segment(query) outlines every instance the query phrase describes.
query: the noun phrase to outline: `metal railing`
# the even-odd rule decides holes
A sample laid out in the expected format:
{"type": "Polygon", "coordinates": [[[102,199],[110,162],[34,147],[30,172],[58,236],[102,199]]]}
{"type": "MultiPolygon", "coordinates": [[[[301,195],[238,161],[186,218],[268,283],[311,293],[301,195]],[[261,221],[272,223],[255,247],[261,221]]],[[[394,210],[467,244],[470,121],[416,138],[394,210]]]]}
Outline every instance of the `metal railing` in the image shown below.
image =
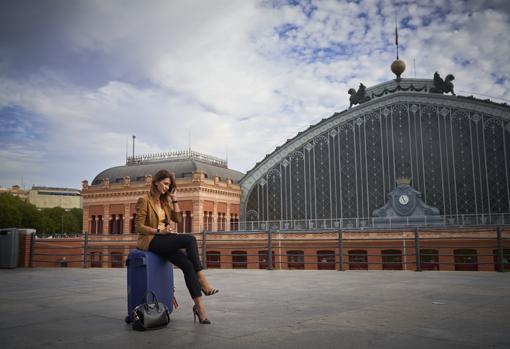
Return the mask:
{"type": "Polygon", "coordinates": [[[347,229],[351,230],[356,229],[385,229],[417,227],[476,227],[501,226],[510,225],[510,214],[505,213],[503,214],[469,214],[410,217],[406,216],[402,217],[373,217],[351,218],[325,219],[287,220],[242,221],[237,223],[240,230],[307,230],[330,229],[347,229]]]}
{"type": "MultiPolygon", "coordinates": [[[[204,267],[274,269],[332,269],[339,270],[368,269],[443,270],[445,266],[450,270],[482,266],[485,271],[491,269],[486,265],[494,265],[493,270],[502,271],[510,269],[510,231],[509,227],[448,228],[435,226],[424,229],[417,226],[411,229],[393,228],[367,230],[363,229],[277,230],[207,231],[195,235],[198,241],[204,267]]],[[[30,266],[38,265],[88,267],[101,266],[123,267],[130,249],[136,248],[136,235],[92,235],[85,233],[80,237],[60,239],[49,239],[33,238],[30,253],[30,266]]]]}
{"type": "Polygon", "coordinates": [[[37,262],[42,265],[59,266],[72,266],[78,264],[84,268],[98,266],[102,266],[103,262],[109,263],[115,267],[124,267],[124,258],[128,256],[129,250],[136,248],[136,235],[132,234],[120,235],[113,235],[107,234],[103,235],[83,233],[82,235],[75,237],[60,237],[45,238],[36,236],[32,239],[32,243],[30,251],[30,266],[34,266],[37,262]],[[99,260],[92,259],[99,256],[99,260]],[[59,253],[53,253],[50,251],[56,251],[59,253]],[[131,237],[131,239],[124,239],[127,237],[131,237]],[[112,238],[117,236],[120,238],[112,238]],[[110,253],[103,253],[105,251],[110,253]]]}
{"type": "Polygon", "coordinates": [[[370,269],[369,265],[377,265],[385,269],[400,269],[420,271],[425,270],[440,270],[440,266],[450,266],[449,270],[471,269],[486,265],[495,265],[494,270],[499,271],[510,270],[510,235],[503,237],[501,226],[468,231],[447,229],[436,227],[421,231],[418,226],[411,229],[384,229],[369,231],[378,237],[362,237],[360,233],[368,233],[362,229],[346,230],[338,229],[310,230],[268,230],[250,230],[230,232],[216,231],[203,231],[201,239],[202,259],[206,267],[220,267],[245,268],[255,265],[260,269],[273,270],[278,263],[278,269],[308,269],[305,265],[316,265],[318,269],[335,269],[341,271],[349,269],[370,269]],[[242,240],[237,237],[239,234],[251,236],[242,240]],[[479,249],[489,250],[493,253],[479,253],[479,249]],[[304,235],[309,237],[292,238],[293,235],[304,235]],[[320,235],[336,235],[321,239],[320,235]],[[303,253],[314,249],[315,253],[303,253]],[[380,253],[368,252],[377,249],[380,253]],[[438,253],[445,249],[448,253],[438,253]],[[365,253],[352,253],[360,250],[365,253]],[[392,251],[398,253],[385,253],[392,251]]]}

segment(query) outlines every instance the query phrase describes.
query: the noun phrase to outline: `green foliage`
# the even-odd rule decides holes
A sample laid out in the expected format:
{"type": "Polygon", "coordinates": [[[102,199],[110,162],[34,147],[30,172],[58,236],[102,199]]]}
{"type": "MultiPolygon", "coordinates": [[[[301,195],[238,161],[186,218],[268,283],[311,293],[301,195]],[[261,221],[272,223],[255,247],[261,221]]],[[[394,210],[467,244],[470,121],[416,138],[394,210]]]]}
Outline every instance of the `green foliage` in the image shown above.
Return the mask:
{"type": "Polygon", "coordinates": [[[0,193],[0,228],[6,228],[10,227],[19,228],[33,228],[39,233],[45,234],[56,233],[78,233],[82,231],[83,210],[76,208],[66,211],[60,207],[44,209],[39,210],[33,205],[7,193],[0,193]]]}
{"type": "Polygon", "coordinates": [[[17,207],[0,202],[0,228],[8,228],[13,227],[17,228],[21,227],[22,214],[17,207]]]}

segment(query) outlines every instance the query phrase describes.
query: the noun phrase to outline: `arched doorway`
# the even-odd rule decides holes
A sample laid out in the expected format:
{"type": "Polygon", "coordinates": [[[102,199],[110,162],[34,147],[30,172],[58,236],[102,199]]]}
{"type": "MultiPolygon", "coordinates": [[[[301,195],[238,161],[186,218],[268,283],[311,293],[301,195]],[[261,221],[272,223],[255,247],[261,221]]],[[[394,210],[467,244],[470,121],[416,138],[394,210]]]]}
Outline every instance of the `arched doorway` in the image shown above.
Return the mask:
{"type": "Polygon", "coordinates": [[[352,270],[368,270],[368,266],[367,251],[365,250],[351,250],[348,252],[349,256],[349,269],[352,270]]]}
{"type": "Polygon", "coordinates": [[[478,271],[478,267],[477,250],[473,249],[456,249],[454,251],[455,271],[478,271]]]}
{"type": "Polygon", "coordinates": [[[335,251],[331,250],[319,250],[321,251],[317,251],[317,269],[320,270],[335,270],[335,251]]]}
{"type": "Polygon", "coordinates": [[[420,251],[421,267],[422,270],[436,270],[436,271],[440,270],[439,267],[439,255],[438,250],[434,249],[421,249],[420,251]]]}
{"type": "Polygon", "coordinates": [[[385,270],[401,270],[403,269],[402,260],[402,254],[401,250],[384,250],[381,252],[382,256],[382,269],[385,270]]]}

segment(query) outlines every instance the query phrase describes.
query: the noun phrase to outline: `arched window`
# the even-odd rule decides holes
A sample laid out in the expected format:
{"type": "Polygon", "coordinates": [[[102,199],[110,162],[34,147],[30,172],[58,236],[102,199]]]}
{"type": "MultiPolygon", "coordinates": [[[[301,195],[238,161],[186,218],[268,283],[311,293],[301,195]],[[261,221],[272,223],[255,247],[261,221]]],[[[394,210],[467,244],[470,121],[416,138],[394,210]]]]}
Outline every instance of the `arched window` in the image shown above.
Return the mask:
{"type": "Polygon", "coordinates": [[[292,251],[287,251],[288,269],[304,269],[304,252],[299,250],[290,250],[292,251]]]}
{"type": "Polygon", "coordinates": [[[186,233],[191,233],[192,231],[192,218],[191,211],[186,211],[186,215],[184,221],[185,222],[184,231],[186,233]]]}
{"type": "Polygon", "coordinates": [[[123,266],[123,256],[122,252],[111,252],[110,255],[110,259],[111,267],[114,268],[122,268],[123,266]]]}
{"type": "MultiPolygon", "coordinates": [[[[268,267],[268,255],[267,250],[263,250],[265,251],[260,251],[258,252],[259,256],[259,269],[267,269],[268,267]]],[[[276,252],[272,251],[272,267],[275,268],[275,253],[276,252]]]]}
{"type": "Polygon", "coordinates": [[[102,267],[101,254],[101,252],[90,252],[89,256],[90,258],[90,265],[92,268],[99,267],[99,268],[102,267]]]}
{"type": "Polygon", "coordinates": [[[220,252],[218,251],[207,251],[206,254],[206,262],[207,268],[221,268],[221,259],[220,252]]]}
{"type": "Polygon", "coordinates": [[[103,234],[103,217],[102,215],[98,215],[97,220],[98,220],[97,223],[97,234],[103,234]]]}
{"type": "MultiPolygon", "coordinates": [[[[503,252],[503,270],[508,271],[510,271],[510,249],[504,249],[503,252]]],[[[494,268],[497,272],[499,269],[499,256],[498,258],[499,251],[497,250],[493,250],[494,262],[494,268]]]]}
{"type": "Polygon", "coordinates": [[[123,216],[121,213],[120,216],[119,214],[116,221],[117,229],[117,234],[123,234],[124,221],[123,216]]]}
{"type": "Polygon", "coordinates": [[[331,250],[321,250],[317,252],[318,271],[319,270],[335,270],[335,251],[331,250]]]}
{"type": "Polygon", "coordinates": [[[232,267],[235,268],[246,269],[247,267],[247,252],[245,251],[232,251],[232,267]]]}
{"type": "Polygon", "coordinates": [[[204,230],[208,231],[212,231],[213,223],[213,221],[212,212],[208,211],[204,211],[204,212],[203,222],[204,230]]]}
{"type": "Polygon", "coordinates": [[[93,215],[91,216],[90,229],[90,234],[97,234],[96,217],[97,216],[93,215]]]}
{"type": "Polygon", "coordinates": [[[473,249],[456,249],[454,251],[455,271],[477,271],[478,267],[477,250],[473,249]]]}
{"type": "Polygon", "coordinates": [[[421,249],[420,251],[421,267],[422,270],[440,270],[439,267],[439,261],[438,250],[434,249],[421,249]]]}
{"type": "Polygon", "coordinates": [[[109,233],[114,235],[118,234],[118,226],[115,213],[110,216],[109,225],[109,233]]]}
{"type": "Polygon", "coordinates": [[[348,252],[349,256],[349,269],[352,270],[368,270],[368,266],[367,251],[365,250],[351,250],[348,252]]]}
{"type": "Polygon", "coordinates": [[[231,214],[230,223],[230,229],[231,231],[235,231],[239,230],[239,218],[237,214],[231,214]]]}
{"type": "Polygon", "coordinates": [[[218,230],[221,231],[225,231],[226,229],[226,214],[224,213],[218,213],[218,230]]]}
{"type": "Polygon", "coordinates": [[[383,270],[401,270],[403,269],[402,264],[402,254],[401,250],[384,250],[381,252],[382,256],[382,266],[383,270]]]}

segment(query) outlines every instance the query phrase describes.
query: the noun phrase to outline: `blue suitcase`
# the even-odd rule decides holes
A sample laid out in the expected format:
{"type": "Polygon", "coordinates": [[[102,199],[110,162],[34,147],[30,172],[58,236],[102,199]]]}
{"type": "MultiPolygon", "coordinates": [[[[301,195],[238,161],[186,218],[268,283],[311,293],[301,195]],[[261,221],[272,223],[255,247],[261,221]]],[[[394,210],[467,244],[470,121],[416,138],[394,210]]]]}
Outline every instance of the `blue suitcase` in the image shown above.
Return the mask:
{"type": "Polygon", "coordinates": [[[126,261],[127,271],[128,316],[124,319],[127,323],[131,323],[131,311],[138,305],[145,302],[146,291],[153,291],[159,302],[166,304],[170,313],[173,311],[174,286],[173,277],[173,265],[167,260],[152,252],[137,249],[130,252],[126,261]]]}

